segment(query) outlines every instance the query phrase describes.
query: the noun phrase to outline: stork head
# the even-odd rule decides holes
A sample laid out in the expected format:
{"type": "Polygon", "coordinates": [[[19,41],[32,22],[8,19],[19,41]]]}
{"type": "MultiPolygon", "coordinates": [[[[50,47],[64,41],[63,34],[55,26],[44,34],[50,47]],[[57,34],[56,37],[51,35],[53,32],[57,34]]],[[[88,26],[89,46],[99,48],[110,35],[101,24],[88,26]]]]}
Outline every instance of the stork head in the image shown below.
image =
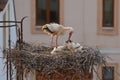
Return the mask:
{"type": "Polygon", "coordinates": [[[46,24],[41,27],[43,31],[46,29],[47,29],[48,25],[49,24],[46,24]]]}
{"type": "Polygon", "coordinates": [[[47,33],[50,34],[54,33],[49,29],[50,24],[49,26],[49,24],[46,24],[42,26],[42,30],[47,33]]]}

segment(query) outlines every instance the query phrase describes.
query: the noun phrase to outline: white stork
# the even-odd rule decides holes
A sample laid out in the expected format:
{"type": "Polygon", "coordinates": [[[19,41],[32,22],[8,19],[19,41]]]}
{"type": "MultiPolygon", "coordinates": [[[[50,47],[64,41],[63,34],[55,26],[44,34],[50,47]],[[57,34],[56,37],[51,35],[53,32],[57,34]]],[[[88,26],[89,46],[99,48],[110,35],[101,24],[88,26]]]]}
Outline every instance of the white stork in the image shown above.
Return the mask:
{"type": "Polygon", "coordinates": [[[56,39],[56,48],[58,45],[58,36],[63,34],[64,32],[68,32],[69,33],[68,40],[68,41],[72,41],[70,40],[73,32],[73,28],[71,27],[65,27],[62,25],[55,23],[49,23],[51,24],[46,24],[42,26],[43,33],[44,32],[45,32],[51,35],[52,36],[51,41],[51,47],[53,43],[53,38],[55,35],[56,39]]]}

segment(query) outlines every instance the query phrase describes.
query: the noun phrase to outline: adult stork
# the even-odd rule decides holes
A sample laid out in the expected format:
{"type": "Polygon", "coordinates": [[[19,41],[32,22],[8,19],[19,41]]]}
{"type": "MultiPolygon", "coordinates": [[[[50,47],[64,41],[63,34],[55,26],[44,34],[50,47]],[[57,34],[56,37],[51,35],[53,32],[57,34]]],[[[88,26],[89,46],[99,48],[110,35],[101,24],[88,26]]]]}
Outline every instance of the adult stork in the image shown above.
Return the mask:
{"type": "Polygon", "coordinates": [[[43,33],[44,32],[45,32],[49,34],[49,36],[50,34],[52,38],[51,39],[51,47],[53,43],[53,39],[54,35],[56,38],[56,48],[58,45],[58,36],[62,35],[63,34],[66,32],[68,32],[69,36],[68,34],[68,41],[72,41],[70,40],[73,32],[74,31],[72,27],[66,27],[62,25],[55,23],[49,23],[51,24],[46,24],[42,26],[43,33]]]}

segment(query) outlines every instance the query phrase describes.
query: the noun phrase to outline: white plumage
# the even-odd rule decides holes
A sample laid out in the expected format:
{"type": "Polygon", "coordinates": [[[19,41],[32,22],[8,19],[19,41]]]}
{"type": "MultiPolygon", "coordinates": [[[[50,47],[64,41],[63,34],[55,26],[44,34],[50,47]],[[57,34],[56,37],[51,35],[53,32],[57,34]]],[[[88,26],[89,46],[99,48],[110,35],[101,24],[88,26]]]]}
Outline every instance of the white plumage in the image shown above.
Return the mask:
{"type": "Polygon", "coordinates": [[[64,34],[66,32],[70,33],[69,34],[68,39],[69,42],[73,32],[73,28],[71,27],[65,27],[62,25],[55,23],[49,23],[51,24],[46,24],[42,26],[42,30],[52,36],[51,44],[52,46],[53,40],[53,36],[57,37],[56,38],[56,48],[58,45],[58,36],[64,34]]]}
{"type": "Polygon", "coordinates": [[[54,47],[54,48],[51,53],[52,54],[61,54],[61,51],[66,48],[63,46],[57,46],[59,47],[54,47]]]}
{"type": "Polygon", "coordinates": [[[67,42],[66,44],[65,42],[65,46],[72,52],[80,52],[82,50],[83,46],[82,46],[78,43],[71,42],[67,42]]]}
{"type": "Polygon", "coordinates": [[[51,53],[52,54],[61,54],[61,52],[64,52],[66,50],[73,52],[71,53],[81,52],[83,47],[84,46],[82,46],[78,43],[71,42],[67,42],[62,46],[54,47],[54,48],[51,53]]]}

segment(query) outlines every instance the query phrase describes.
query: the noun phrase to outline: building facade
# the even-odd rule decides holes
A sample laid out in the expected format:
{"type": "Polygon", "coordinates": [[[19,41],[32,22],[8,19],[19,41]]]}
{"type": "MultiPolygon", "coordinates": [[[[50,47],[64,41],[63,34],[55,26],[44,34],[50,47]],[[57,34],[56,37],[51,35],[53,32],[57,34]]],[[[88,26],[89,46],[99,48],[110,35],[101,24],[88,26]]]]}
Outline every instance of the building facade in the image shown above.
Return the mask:
{"type": "MultiPolygon", "coordinates": [[[[47,19],[44,20],[43,18],[48,15],[49,17],[51,13],[52,14],[56,15],[57,13],[57,9],[53,8],[53,6],[48,6],[49,3],[54,5],[55,6],[56,6],[55,3],[58,3],[59,5],[59,17],[59,23],[65,26],[70,26],[74,28],[74,33],[72,37],[72,39],[74,42],[78,42],[82,44],[82,45],[86,45],[99,48],[103,54],[112,58],[112,60],[107,59],[111,66],[116,66],[115,69],[116,70],[119,72],[119,67],[120,45],[120,36],[119,32],[120,28],[119,21],[120,23],[120,19],[119,15],[120,11],[119,6],[120,8],[120,4],[119,0],[58,0],[58,2],[55,1],[57,0],[51,0],[51,3],[44,0],[31,0],[27,1],[21,0],[17,0],[15,1],[16,9],[16,13],[18,21],[21,17],[26,16],[28,16],[28,18],[24,23],[24,40],[28,42],[44,43],[49,44],[50,44],[50,40],[49,42],[50,37],[42,32],[41,31],[41,25],[45,23],[53,22],[51,21],[47,21],[47,19]],[[48,7],[52,7],[49,9],[51,12],[45,13],[45,11],[44,10],[50,8],[48,7]],[[38,19],[39,16],[42,19],[38,19]],[[56,14],[51,11],[55,12],[56,10],[56,14]],[[44,22],[45,20],[46,20],[46,22],[44,22]]],[[[59,38],[59,45],[61,45],[66,41],[66,37],[67,35],[65,34],[59,38]]],[[[119,80],[119,76],[115,76],[115,74],[113,74],[114,76],[114,80],[119,80]]]]}
{"type": "MultiPolygon", "coordinates": [[[[108,59],[108,65],[110,65],[110,67],[113,67],[113,73],[107,75],[112,75],[110,76],[104,77],[102,73],[103,73],[103,68],[105,67],[101,67],[99,72],[102,79],[103,80],[119,80],[120,77],[116,75],[116,72],[120,73],[119,69],[120,69],[119,63],[120,64],[119,60],[120,54],[120,24],[119,26],[120,20],[120,16],[119,18],[120,12],[120,1],[118,0],[57,0],[59,1],[53,0],[14,0],[15,2],[16,19],[19,20],[23,17],[28,15],[28,19],[25,20],[23,26],[24,26],[23,31],[24,35],[23,37],[24,41],[29,42],[41,43],[50,44],[50,37],[46,34],[41,31],[41,25],[52,22],[57,22],[65,26],[69,26],[74,28],[74,32],[72,37],[72,41],[77,42],[83,45],[86,45],[99,48],[101,52],[107,56],[111,57],[111,59],[108,59]]],[[[59,45],[63,45],[67,38],[66,39],[67,34],[60,36],[59,41],[59,45]]],[[[98,79],[95,77],[94,77],[94,80],[98,79]]]]}

